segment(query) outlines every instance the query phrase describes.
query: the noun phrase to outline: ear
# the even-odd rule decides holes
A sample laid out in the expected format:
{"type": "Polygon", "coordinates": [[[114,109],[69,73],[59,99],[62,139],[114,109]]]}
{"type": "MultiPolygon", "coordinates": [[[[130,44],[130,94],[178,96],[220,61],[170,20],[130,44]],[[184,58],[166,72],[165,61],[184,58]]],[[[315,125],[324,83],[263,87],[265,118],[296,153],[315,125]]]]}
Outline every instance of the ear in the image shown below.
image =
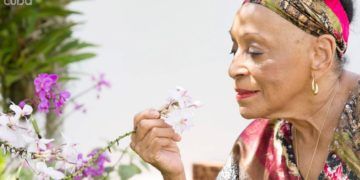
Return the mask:
{"type": "Polygon", "coordinates": [[[312,70],[316,71],[317,77],[321,76],[329,70],[331,70],[334,64],[334,60],[336,53],[336,43],[335,39],[332,35],[326,34],[319,36],[314,42],[313,46],[314,50],[312,64],[311,66],[312,70]]]}

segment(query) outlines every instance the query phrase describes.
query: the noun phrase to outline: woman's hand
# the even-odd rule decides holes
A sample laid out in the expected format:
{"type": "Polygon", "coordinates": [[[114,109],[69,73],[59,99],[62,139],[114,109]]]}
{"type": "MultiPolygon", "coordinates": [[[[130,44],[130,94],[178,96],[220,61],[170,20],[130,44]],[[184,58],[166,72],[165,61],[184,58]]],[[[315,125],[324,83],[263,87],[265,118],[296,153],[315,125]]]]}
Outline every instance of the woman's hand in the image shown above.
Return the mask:
{"type": "Polygon", "coordinates": [[[150,109],[139,113],[134,118],[134,128],[136,131],[131,137],[131,142],[130,146],[143,160],[149,163],[158,169],[163,175],[165,179],[185,179],[184,169],[180,154],[179,149],[176,143],[181,140],[181,136],[176,133],[171,126],[165,123],[164,120],[160,119],[160,113],[154,109],[150,109]]]}

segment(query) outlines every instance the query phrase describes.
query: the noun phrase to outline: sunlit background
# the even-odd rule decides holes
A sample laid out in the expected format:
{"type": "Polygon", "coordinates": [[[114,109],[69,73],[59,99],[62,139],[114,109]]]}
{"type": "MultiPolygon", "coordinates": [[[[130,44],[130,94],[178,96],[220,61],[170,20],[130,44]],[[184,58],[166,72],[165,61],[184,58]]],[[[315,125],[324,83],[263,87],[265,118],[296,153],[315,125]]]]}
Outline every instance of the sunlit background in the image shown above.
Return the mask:
{"type": "MultiPolygon", "coordinates": [[[[81,144],[81,149],[86,152],[95,147],[105,145],[106,141],[113,139],[119,135],[132,130],[132,119],[135,113],[147,108],[161,106],[168,94],[168,91],[178,85],[185,87],[193,96],[202,101],[205,106],[196,113],[195,126],[189,132],[185,132],[180,147],[188,178],[191,179],[191,165],[195,162],[216,162],[223,163],[229,153],[236,138],[249,122],[241,118],[238,112],[238,106],[234,98],[233,83],[227,74],[227,69],[232,57],[229,53],[232,44],[228,33],[236,10],[240,7],[241,1],[237,0],[222,1],[218,0],[183,0],[179,1],[159,0],[93,0],[77,2],[71,5],[72,9],[82,11],[83,15],[73,16],[73,20],[85,22],[76,28],[76,36],[100,46],[93,50],[99,55],[94,59],[72,67],[72,72],[78,74],[81,82],[72,82],[69,89],[73,92],[79,92],[91,85],[91,79],[85,73],[97,74],[104,73],[113,85],[110,89],[104,89],[98,100],[95,94],[86,95],[79,101],[86,104],[87,114],[75,113],[65,122],[65,134],[81,144]]],[[[360,25],[359,12],[351,29],[348,69],[360,73],[360,25]]],[[[161,179],[160,173],[153,168],[132,179],[161,179]]],[[[125,147],[129,142],[128,138],[120,146],[125,147]]],[[[359,3],[356,8],[360,9],[359,3]]]]}

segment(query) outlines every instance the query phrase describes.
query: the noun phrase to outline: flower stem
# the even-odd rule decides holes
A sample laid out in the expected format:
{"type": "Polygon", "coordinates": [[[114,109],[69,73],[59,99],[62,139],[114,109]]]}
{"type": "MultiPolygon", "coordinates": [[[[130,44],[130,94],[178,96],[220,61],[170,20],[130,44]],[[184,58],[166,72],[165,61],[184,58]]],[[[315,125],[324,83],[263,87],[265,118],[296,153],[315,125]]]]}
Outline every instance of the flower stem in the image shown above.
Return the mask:
{"type": "Polygon", "coordinates": [[[86,94],[96,88],[96,84],[90,87],[75,95],[74,97],[70,98],[69,102],[73,102],[78,98],[86,94]]]}
{"type": "Polygon", "coordinates": [[[24,159],[29,158],[35,159],[34,158],[36,154],[37,153],[30,152],[30,153],[24,148],[18,148],[14,147],[7,143],[2,141],[0,141],[0,147],[2,147],[4,151],[4,152],[19,156],[24,159]]]}
{"type": "Polygon", "coordinates": [[[72,179],[77,176],[81,174],[86,168],[91,166],[99,157],[102,154],[108,150],[110,153],[111,151],[110,149],[116,144],[118,145],[120,140],[126,137],[131,135],[132,134],[136,132],[134,131],[130,131],[118,137],[114,140],[109,142],[107,146],[97,151],[97,152],[88,162],[83,165],[76,171],[72,174],[64,178],[65,179],[72,179]]]}

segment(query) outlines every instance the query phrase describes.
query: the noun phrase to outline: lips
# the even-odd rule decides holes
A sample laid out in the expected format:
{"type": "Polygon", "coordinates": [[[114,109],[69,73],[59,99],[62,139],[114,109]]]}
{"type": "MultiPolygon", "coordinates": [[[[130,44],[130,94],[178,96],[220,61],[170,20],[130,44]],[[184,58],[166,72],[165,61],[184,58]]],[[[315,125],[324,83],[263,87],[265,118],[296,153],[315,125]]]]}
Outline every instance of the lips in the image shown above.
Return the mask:
{"type": "Polygon", "coordinates": [[[248,98],[249,98],[256,95],[259,91],[257,90],[252,90],[240,89],[236,89],[237,94],[236,97],[237,100],[242,100],[248,98]]]}

